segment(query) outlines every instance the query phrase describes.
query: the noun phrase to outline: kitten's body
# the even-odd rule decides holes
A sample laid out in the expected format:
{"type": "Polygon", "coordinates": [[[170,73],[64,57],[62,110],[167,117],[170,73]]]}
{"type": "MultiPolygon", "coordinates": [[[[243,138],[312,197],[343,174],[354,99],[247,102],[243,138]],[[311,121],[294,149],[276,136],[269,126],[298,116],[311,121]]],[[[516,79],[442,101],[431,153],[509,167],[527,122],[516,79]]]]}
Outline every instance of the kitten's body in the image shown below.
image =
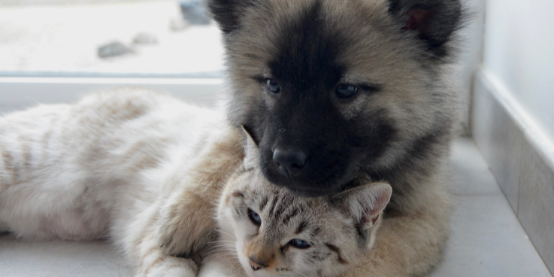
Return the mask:
{"type": "MultiPolygon", "coordinates": [[[[84,240],[108,237],[119,245],[133,266],[141,267],[145,272],[152,263],[155,269],[162,259],[173,259],[159,252],[159,246],[153,234],[158,214],[157,199],[171,192],[173,185],[186,186],[186,182],[175,183],[170,179],[193,163],[196,157],[219,131],[224,129],[224,121],[219,113],[187,105],[172,98],[150,92],[131,89],[89,96],[75,105],[62,105],[40,106],[26,111],[14,113],[0,119],[0,144],[3,161],[0,165],[0,226],[19,237],[37,239],[58,238],[76,240],[84,240]]],[[[184,259],[173,258],[175,264],[187,263],[194,272],[194,265],[184,259]]]]}
{"type": "MultiPolygon", "coordinates": [[[[220,113],[188,105],[169,97],[151,92],[128,89],[89,96],[75,105],[44,105],[22,112],[17,112],[0,119],[0,140],[2,159],[0,166],[0,231],[8,231],[21,238],[83,240],[107,238],[117,245],[136,272],[136,276],[197,276],[197,265],[201,264],[200,277],[230,276],[336,276],[361,262],[374,243],[377,228],[381,221],[380,215],[390,198],[391,190],[388,184],[368,185],[331,197],[308,198],[296,197],[285,189],[274,186],[263,178],[258,165],[259,153],[252,140],[248,140],[247,155],[243,164],[243,135],[234,128],[228,128],[220,113]],[[172,193],[177,188],[188,191],[189,198],[212,197],[209,207],[203,207],[202,214],[217,214],[220,234],[219,239],[203,253],[193,253],[192,259],[178,258],[163,253],[155,233],[161,209],[168,203],[175,203],[172,193]],[[246,215],[250,209],[258,211],[262,223],[256,226],[246,215]],[[300,241],[310,245],[305,249],[291,246],[291,241],[300,241]],[[249,259],[255,260],[264,266],[253,270],[249,259]]],[[[216,237],[216,225],[197,230],[206,230],[216,237]]],[[[196,215],[201,206],[191,206],[189,215],[196,215]]],[[[185,231],[194,230],[196,226],[189,224],[185,231]]]]}

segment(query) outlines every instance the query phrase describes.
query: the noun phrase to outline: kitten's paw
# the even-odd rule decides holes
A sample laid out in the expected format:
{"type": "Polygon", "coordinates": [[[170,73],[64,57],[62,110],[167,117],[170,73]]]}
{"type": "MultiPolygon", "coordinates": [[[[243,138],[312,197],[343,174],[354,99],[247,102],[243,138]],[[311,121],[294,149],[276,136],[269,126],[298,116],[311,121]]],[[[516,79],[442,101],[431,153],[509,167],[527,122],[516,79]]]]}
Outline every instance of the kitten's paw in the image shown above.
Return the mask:
{"type": "Polygon", "coordinates": [[[155,261],[148,267],[142,269],[135,277],[196,277],[198,270],[197,264],[193,261],[189,259],[180,258],[174,257],[165,257],[155,261]]]}
{"type": "Polygon", "coordinates": [[[171,203],[162,209],[158,223],[157,236],[158,242],[163,251],[169,255],[183,255],[187,257],[197,253],[206,248],[208,242],[213,241],[217,238],[216,223],[213,217],[212,207],[206,205],[201,199],[190,194],[188,194],[175,201],[170,201],[171,203]]]}
{"type": "Polygon", "coordinates": [[[219,257],[215,256],[207,259],[203,261],[202,265],[198,274],[198,277],[242,277],[247,275],[242,268],[236,261],[232,261],[227,257],[219,257]]]}

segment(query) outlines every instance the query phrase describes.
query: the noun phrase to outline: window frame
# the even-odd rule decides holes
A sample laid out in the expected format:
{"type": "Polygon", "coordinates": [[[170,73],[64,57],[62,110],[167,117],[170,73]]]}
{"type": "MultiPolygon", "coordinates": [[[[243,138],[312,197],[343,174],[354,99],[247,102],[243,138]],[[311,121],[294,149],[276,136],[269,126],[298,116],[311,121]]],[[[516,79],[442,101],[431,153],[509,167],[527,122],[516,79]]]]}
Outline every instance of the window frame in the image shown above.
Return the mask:
{"type": "Polygon", "coordinates": [[[188,102],[203,106],[212,107],[217,106],[221,99],[224,86],[223,78],[181,78],[159,77],[55,77],[51,76],[39,77],[5,77],[0,77],[0,113],[24,109],[38,104],[61,103],[73,103],[85,95],[118,87],[136,87],[149,89],[173,95],[188,102]]]}

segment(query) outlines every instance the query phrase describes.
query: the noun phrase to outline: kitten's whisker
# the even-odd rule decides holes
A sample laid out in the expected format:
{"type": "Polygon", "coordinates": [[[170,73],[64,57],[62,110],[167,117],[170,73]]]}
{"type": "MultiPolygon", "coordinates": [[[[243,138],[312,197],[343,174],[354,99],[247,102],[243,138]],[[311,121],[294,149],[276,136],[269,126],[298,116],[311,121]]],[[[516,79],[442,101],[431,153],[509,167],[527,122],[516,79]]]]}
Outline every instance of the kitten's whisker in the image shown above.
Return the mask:
{"type": "Polygon", "coordinates": [[[228,236],[235,237],[235,235],[221,230],[219,230],[217,231],[228,236]]]}
{"type": "Polygon", "coordinates": [[[231,240],[217,240],[219,241],[207,242],[207,244],[216,244],[224,242],[234,243],[237,241],[231,240]]]}

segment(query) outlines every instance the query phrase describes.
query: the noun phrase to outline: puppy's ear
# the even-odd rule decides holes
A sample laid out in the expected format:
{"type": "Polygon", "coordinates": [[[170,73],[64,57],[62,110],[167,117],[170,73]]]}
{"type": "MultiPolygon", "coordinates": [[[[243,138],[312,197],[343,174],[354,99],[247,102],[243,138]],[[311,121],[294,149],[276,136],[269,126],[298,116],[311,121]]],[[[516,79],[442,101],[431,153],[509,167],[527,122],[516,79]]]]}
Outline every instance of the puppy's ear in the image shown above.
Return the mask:
{"type": "Polygon", "coordinates": [[[244,165],[246,169],[252,168],[257,166],[259,162],[260,157],[259,148],[250,134],[244,126],[241,126],[246,138],[245,151],[244,165]]]}
{"type": "Polygon", "coordinates": [[[366,231],[375,226],[382,212],[389,202],[392,194],[392,187],[386,183],[369,183],[371,184],[362,185],[345,191],[333,196],[333,201],[335,204],[340,206],[343,212],[353,217],[360,229],[366,231]]]}
{"type": "Polygon", "coordinates": [[[400,21],[403,30],[407,32],[417,32],[419,40],[424,41],[429,51],[437,57],[442,58],[448,56],[451,51],[445,44],[451,40],[453,33],[461,27],[463,15],[461,0],[390,0],[389,12],[400,21]]]}
{"type": "Polygon", "coordinates": [[[207,6],[212,15],[214,19],[219,25],[221,30],[226,34],[228,34],[240,27],[240,20],[244,13],[246,9],[257,4],[259,0],[207,0],[207,6]]]}

